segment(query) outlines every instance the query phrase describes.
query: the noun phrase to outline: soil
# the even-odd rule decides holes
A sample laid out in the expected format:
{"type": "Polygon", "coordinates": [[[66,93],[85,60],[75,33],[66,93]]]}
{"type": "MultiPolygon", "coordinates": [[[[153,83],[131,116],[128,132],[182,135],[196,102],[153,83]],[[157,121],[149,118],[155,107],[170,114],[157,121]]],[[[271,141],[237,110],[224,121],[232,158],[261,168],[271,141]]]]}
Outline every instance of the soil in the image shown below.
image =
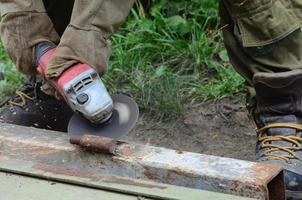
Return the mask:
{"type": "Polygon", "coordinates": [[[144,143],[149,145],[170,148],[183,151],[195,152],[199,153],[253,161],[255,160],[255,149],[256,137],[254,129],[251,122],[248,117],[247,112],[243,103],[238,103],[238,97],[232,98],[225,98],[214,102],[210,101],[188,106],[187,110],[183,117],[177,120],[165,122],[156,122],[152,121],[152,117],[147,114],[149,113],[142,113],[135,129],[122,139],[128,141],[139,143],[144,143]]]}

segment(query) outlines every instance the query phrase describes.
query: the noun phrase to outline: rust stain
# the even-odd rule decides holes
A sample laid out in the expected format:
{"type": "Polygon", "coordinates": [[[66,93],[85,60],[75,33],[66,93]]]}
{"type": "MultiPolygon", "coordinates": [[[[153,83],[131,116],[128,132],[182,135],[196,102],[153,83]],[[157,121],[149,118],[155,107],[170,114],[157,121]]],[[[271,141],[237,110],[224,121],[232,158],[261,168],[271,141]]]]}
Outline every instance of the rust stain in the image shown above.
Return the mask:
{"type": "Polygon", "coordinates": [[[172,173],[168,171],[166,177],[164,178],[165,182],[165,183],[170,184],[175,182],[175,179],[173,178],[173,174],[170,174],[172,173]]]}
{"type": "Polygon", "coordinates": [[[109,176],[101,174],[79,170],[78,169],[62,167],[55,167],[42,164],[38,163],[36,163],[33,167],[36,169],[41,170],[48,173],[52,173],[54,174],[71,176],[76,177],[87,178],[93,181],[100,181],[104,183],[120,184],[147,188],[165,189],[168,187],[153,184],[137,182],[133,180],[124,178],[121,178],[113,176],[109,176]]]}
{"type": "Polygon", "coordinates": [[[242,196],[248,197],[255,198],[265,199],[267,192],[266,187],[262,185],[258,185],[253,183],[236,180],[235,181],[231,181],[228,185],[229,185],[228,188],[224,188],[231,194],[237,195],[239,194],[242,196]]]}
{"type": "Polygon", "coordinates": [[[253,167],[253,169],[258,176],[254,176],[256,177],[254,181],[254,183],[264,191],[266,191],[266,198],[273,199],[285,199],[285,189],[283,172],[281,167],[276,165],[270,164],[265,164],[255,163],[253,167]]]}
{"type": "Polygon", "coordinates": [[[9,142],[10,143],[4,144],[6,145],[2,152],[0,152],[11,158],[18,159],[22,159],[30,157],[35,158],[40,158],[47,157],[54,154],[58,154],[61,152],[63,152],[63,150],[55,148],[51,148],[47,146],[43,147],[39,146],[29,146],[27,145],[25,146],[21,144],[17,145],[9,142]]]}
{"type": "Polygon", "coordinates": [[[59,149],[55,149],[46,147],[40,148],[42,147],[34,147],[34,146],[30,148],[30,152],[35,155],[38,156],[47,156],[47,155],[61,152],[63,151],[59,149]]]}
{"type": "Polygon", "coordinates": [[[197,176],[196,173],[197,172],[191,169],[186,168],[182,168],[171,166],[167,166],[167,168],[168,172],[173,173],[180,175],[184,175],[185,174],[187,176],[193,177],[197,176]]]}
{"type": "Polygon", "coordinates": [[[107,154],[114,155],[117,147],[119,144],[119,142],[110,138],[96,136],[90,135],[84,135],[78,140],[70,139],[70,141],[72,144],[76,144],[86,149],[87,150],[94,152],[107,154]]]}
{"type": "Polygon", "coordinates": [[[279,166],[271,164],[255,163],[253,167],[256,170],[254,171],[260,172],[257,170],[263,170],[267,172],[271,172],[274,171],[278,173],[283,170],[282,169],[280,166],[279,166]]]}
{"type": "Polygon", "coordinates": [[[65,175],[76,177],[80,177],[87,178],[91,180],[95,181],[99,180],[99,176],[97,174],[89,172],[76,169],[72,168],[60,167],[56,167],[42,164],[38,163],[34,163],[36,164],[32,167],[34,168],[46,172],[54,174],[65,175]]]}
{"type": "Polygon", "coordinates": [[[256,176],[255,177],[255,184],[258,185],[267,185],[272,179],[273,178],[279,174],[282,170],[283,169],[279,166],[274,165],[270,164],[265,164],[255,163],[253,166],[254,173],[258,175],[256,176]]]}
{"type": "Polygon", "coordinates": [[[153,180],[157,180],[158,178],[157,174],[150,169],[145,167],[144,174],[148,179],[153,180]]]}

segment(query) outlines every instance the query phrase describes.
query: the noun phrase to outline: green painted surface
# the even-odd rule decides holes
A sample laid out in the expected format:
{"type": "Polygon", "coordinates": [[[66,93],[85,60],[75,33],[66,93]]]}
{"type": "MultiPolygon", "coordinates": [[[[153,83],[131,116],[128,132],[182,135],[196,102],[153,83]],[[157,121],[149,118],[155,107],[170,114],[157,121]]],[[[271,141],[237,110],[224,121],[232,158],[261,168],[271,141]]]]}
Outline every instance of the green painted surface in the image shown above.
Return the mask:
{"type": "Polygon", "coordinates": [[[41,179],[37,179],[24,176],[15,175],[4,173],[0,173],[0,189],[1,195],[0,199],[7,200],[97,200],[95,199],[104,200],[139,200],[139,197],[130,195],[128,195],[100,190],[84,187],[77,186],[63,183],[53,182],[41,179]]]}

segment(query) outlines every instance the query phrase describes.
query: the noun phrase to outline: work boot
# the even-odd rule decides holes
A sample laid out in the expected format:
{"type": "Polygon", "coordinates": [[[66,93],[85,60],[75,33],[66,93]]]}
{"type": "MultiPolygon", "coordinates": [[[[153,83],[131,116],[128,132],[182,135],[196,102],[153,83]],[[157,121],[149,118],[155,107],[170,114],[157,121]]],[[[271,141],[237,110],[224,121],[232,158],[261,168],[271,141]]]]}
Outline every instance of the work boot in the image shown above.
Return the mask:
{"type": "Polygon", "coordinates": [[[41,82],[36,82],[34,78],[31,78],[24,86],[21,90],[16,92],[11,98],[1,105],[0,112],[0,122],[13,124],[38,128],[59,131],[63,132],[67,132],[67,128],[68,122],[70,118],[73,113],[69,107],[64,103],[58,100],[51,96],[46,95],[45,93],[40,90],[41,82]]]}
{"type": "Polygon", "coordinates": [[[267,163],[282,166],[285,170],[285,178],[286,190],[288,199],[302,199],[302,147],[301,149],[302,138],[302,70],[295,70],[295,71],[280,73],[256,73],[253,79],[256,92],[256,106],[252,113],[257,126],[258,141],[256,151],[259,162],[267,163]]]}

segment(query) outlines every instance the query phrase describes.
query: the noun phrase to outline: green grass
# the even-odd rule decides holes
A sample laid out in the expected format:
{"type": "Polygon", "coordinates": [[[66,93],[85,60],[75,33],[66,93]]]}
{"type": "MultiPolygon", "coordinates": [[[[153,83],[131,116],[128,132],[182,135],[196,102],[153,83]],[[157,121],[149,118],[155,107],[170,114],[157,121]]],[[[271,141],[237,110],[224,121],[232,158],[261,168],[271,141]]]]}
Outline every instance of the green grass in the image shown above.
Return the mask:
{"type": "MultiPolygon", "coordinates": [[[[218,2],[213,0],[194,0],[190,1],[176,0],[172,2],[167,0],[158,0],[152,10],[151,16],[147,18],[141,10],[132,12],[124,26],[114,36],[110,41],[113,49],[113,54],[108,72],[104,77],[105,82],[111,92],[123,92],[130,95],[136,99],[142,109],[158,118],[169,117],[179,117],[183,112],[185,104],[194,101],[201,101],[205,99],[213,99],[231,95],[240,91],[244,80],[233,70],[228,61],[226,53],[222,41],[217,10],[218,2]]],[[[20,79],[16,76],[16,72],[1,49],[0,53],[2,62],[5,64],[6,81],[0,82],[0,92],[4,94],[10,93],[16,86],[20,85],[20,79]]]]}
{"type": "Polygon", "coordinates": [[[0,84],[0,103],[4,100],[17,89],[20,88],[23,82],[25,77],[20,73],[17,70],[7,55],[3,47],[1,45],[0,48],[0,78],[1,76],[0,84]]]}

